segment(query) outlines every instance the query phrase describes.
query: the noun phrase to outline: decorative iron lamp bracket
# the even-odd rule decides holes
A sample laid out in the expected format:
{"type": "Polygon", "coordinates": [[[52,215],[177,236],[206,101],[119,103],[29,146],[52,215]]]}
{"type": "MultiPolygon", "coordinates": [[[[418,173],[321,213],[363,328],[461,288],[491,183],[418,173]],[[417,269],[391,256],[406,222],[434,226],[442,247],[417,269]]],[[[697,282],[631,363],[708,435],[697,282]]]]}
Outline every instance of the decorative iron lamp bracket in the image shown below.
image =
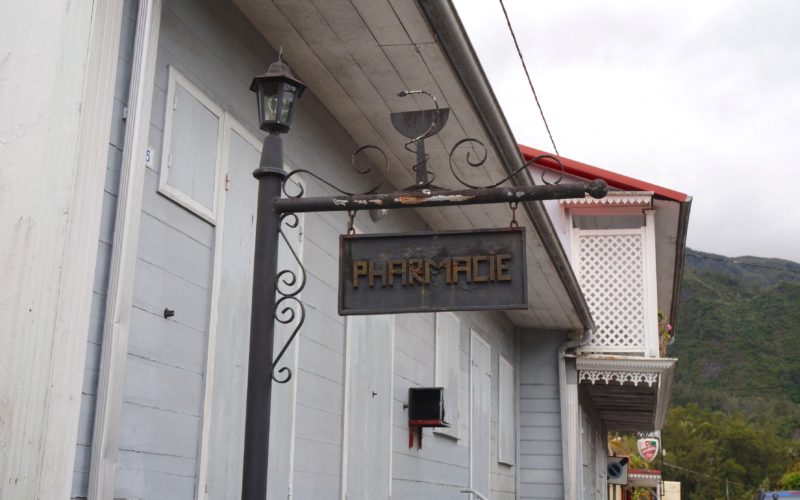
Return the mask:
{"type": "Polygon", "coordinates": [[[275,370],[284,354],[302,326],[305,316],[304,306],[298,297],[305,285],[306,272],[298,255],[281,228],[285,223],[287,227],[296,228],[298,223],[297,212],[350,211],[377,209],[420,208],[439,206],[456,206],[476,204],[516,203],[526,201],[573,198],[583,197],[587,193],[595,198],[603,198],[608,193],[608,185],[602,180],[561,184],[565,174],[563,165],[556,155],[540,155],[522,164],[502,179],[489,185],[474,185],[465,179],[458,165],[457,157],[460,152],[469,168],[480,168],[489,157],[486,146],[476,138],[465,138],[455,143],[449,152],[449,165],[452,174],[464,189],[448,189],[434,185],[436,175],[428,169],[428,155],[425,151],[425,139],[436,135],[447,123],[450,109],[440,107],[434,96],[423,90],[399,91],[400,97],[418,94],[429,96],[435,105],[432,109],[392,113],[391,121],[395,129],[409,140],[404,147],[416,155],[416,163],[411,167],[415,173],[415,185],[387,193],[376,193],[388,176],[388,157],[380,147],[373,145],[361,146],[352,153],[351,162],[355,171],[362,175],[371,174],[372,167],[358,167],[356,159],[363,153],[371,151],[383,158],[382,178],[368,190],[360,193],[346,191],[311,171],[300,168],[284,175],[281,188],[284,197],[277,197],[271,200],[272,210],[280,216],[279,234],[287,244],[300,270],[300,275],[289,269],[279,271],[274,278],[277,296],[274,308],[275,320],[283,324],[295,323],[293,331],[273,363],[273,381],[286,384],[293,375],[288,367],[279,368],[280,377],[276,377],[275,370]],[[550,182],[542,172],[540,185],[498,187],[527,170],[529,166],[545,158],[553,161],[561,168],[558,177],[550,182]],[[305,198],[302,186],[298,184],[297,192],[289,193],[286,188],[288,181],[296,175],[309,175],[342,195],[305,198]]]}
{"type": "Polygon", "coordinates": [[[279,58],[266,74],[255,78],[252,87],[258,99],[261,129],[271,132],[264,140],[259,167],[253,172],[259,184],[256,217],[245,424],[241,499],[246,500],[263,500],[267,495],[267,481],[272,382],[286,383],[293,377],[290,367],[277,368],[305,321],[305,307],[299,296],[306,284],[306,270],[284,229],[299,226],[298,212],[349,211],[351,222],[356,210],[441,206],[456,206],[481,203],[508,203],[514,209],[519,201],[582,197],[587,193],[595,197],[604,197],[608,186],[602,181],[560,184],[565,171],[557,157],[546,155],[535,158],[521,165],[500,181],[482,186],[466,182],[455,159],[461,152],[468,167],[477,168],[487,162],[488,150],[478,139],[466,138],[459,141],[448,152],[451,173],[464,189],[446,189],[434,185],[436,175],[429,170],[424,140],[439,132],[447,122],[450,110],[440,107],[433,96],[423,91],[402,91],[399,96],[422,94],[431,98],[435,108],[394,114],[390,117],[396,129],[408,139],[405,148],[416,155],[414,184],[406,189],[388,193],[376,193],[388,174],[388,157],[378,146],[368,145],[357,148],[352,155],[353,168],[360,174],[370,174],[371,167],[359,167],[356,160],[364,152],[373,152],[373,159],[383,157],[382,179],[366,192],[358,193],[345,191],[313,172],[303,169],[285,173],[281,134],[290,130],[295,102],[306,87],[279,58]],[[543,178],[543,185],[498,187],[527,169],[530,164],[545,157],[549,158],[561,167],[561,175],[552,183],[543,178]],[[335,196],[304,198],[302,185],[293,193],[287,193],[287,183],[294,175],[308,175],[339,193],[335,196]],[[278,268],[279,239],[284,239],[299,268],[278,268]],[[276,322],[293,329],[277,356],[273,356],[276,322]]]}

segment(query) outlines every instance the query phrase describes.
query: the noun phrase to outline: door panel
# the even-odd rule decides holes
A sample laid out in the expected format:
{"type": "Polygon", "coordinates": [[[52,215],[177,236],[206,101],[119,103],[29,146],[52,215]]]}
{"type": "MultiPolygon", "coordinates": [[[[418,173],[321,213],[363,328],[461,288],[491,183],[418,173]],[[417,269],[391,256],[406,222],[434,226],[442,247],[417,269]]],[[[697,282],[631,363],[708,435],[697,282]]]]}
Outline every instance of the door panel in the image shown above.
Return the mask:
{"type": "MultiPolygon", "coordinates": [[[[261,142],[230,117],[226,117],[226,134],[224,165],[227,174],[222,215],[218,228],[222,236],[216,329],[213,383],[211,393],[211,420],[209,434],[206,499],[239,499],[241,488],[243,445],[252,290],[253,260],[258,183],[252,176],[252,172],[259,164],[261,142]]],[[[283,384],[273,383],[271,406],[268,499],[290,499],[293,472],[296,380],[283,384]]],[[[298,273],[299,267],[282,239],[279,243],[278,270],[290,269],[298,273]]],[[[290,229],[284,224],[283,229],[298,255],[302,255],[302,218],[296,229],[290,229]]],[[[279,353],[294,326],[276,323],[274,355],[279,353]]],[[[283,357],[279,367],[287,366],[296,374],[298,339],[296,338],[283,357]]]]}
{"type": "Polygon", "coordinates": [[[345,480],[343,498],[350,500],[381,500],[391,498],[391,459],[393,346],[394,338],[394,316],[384,315],[380,316],[351,316],[347,318],[345,439],[344,458],[345,480]]]}
{"type": "Polygon", "coordinates": [[[471,418],[470,423],[471,433],[471,455],[470,466],[471,487],[488,498],[490,490],[491,430],[490,426],[491,376],[491,352],[489,344],[476,332],[472,330],[471,337],[471,368],[470,372],[471,390],[471,418]]]}
{"type": "Polygon", "coordinates": [[[247,177],[253,165],[258,165],[259,152],[238,133],[228,130],[226,139],[227,153],[224,158],[227,177],[225,198],[221,223],[216,227],[222,240],[219,270],[219,283],[216,330],[215,335],[214,380],[211,395],[211,406],[209,442],[207,498],[233,499],[240,497],[242,466],[244,420],[251,303],[255,222],[255,206],[257,198],[257,183],[247,177]]]}

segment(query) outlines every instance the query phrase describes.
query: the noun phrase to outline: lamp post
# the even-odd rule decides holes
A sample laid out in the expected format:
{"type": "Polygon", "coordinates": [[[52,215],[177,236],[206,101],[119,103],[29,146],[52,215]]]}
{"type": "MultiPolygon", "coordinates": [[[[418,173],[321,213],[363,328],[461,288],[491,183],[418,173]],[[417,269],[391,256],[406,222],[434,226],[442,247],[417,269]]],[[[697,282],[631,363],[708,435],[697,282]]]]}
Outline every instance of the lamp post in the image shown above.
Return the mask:
{"type": "Polygon", "coordinates": [[[278,61],[270,65],[266,73],[254,78],[250,88],[257,96],[260,128],[270,134],[264,140],[259,167],[252,173],[259,183],[255,241],[248,376],[242,485],[242,500],[264,500],[267,494],[270,412],[273,364],[275,284],[277,265],[280,218],[273,205],[276,198],[280,198],[282,182],[286,176],[283,166],[282,134],[289,131],[294,113],[294,105],[306,87],[278,57],[278,61]]]}
{"type": "MultiPolygon", "coordinates": [[[[271,389],[273,381],[287,382],[292,373],[286,366],[278,372],[289,372],[285,379],[273,379],[273,370],[302,325],[303,311],[302,303],[296,297],[304,283],[290,293],[283,293],[277,285],[278,242],[282,216],[303,212],[348,211],[353,216],[355,210],[378,207],[388,209],[497,203],[509,204],[512,210],[512,224],[517,222],[513,215],[519,201],[582,197],[586,193],[598,198],[605,196],[608,187],[603,180],[559,184],[564,173],[553,184],[543,180],[544,185],[498,186],[527,170],[530,163],[547,156],[560,164],[558,158],[547,155],[535,158],[513,170],[506,178],[487,186],[474,186],[462,179],[454,167],[453,155],[460,145],[482,146],[485,154],[474,160],[467,154],[467,161],[471,167],[480,167],[486,160],[485,147],[477,139],[467,138],[457,142],[450,151],[450,167],[453,175],[467,190],[452,190],[432,186],[434,175],[428,175],[424,155],[420,155],[414,169],[417,173],[417,182],[412,189],[393,193],[374,194],[380,184],[366,193],[356,194],[345,191],[309,170],[298,169],[289,174],[284,171],[281,133],[289,132],[294,112],[294,106],[306,87],[279,58],[266,73],[253,79],[250,89],[257,93],[260,128],[269,133],[264,142],[259,167],[252,173],[259,182],[255,242],[250,339],[242,485],[242,500],[264,500],[267,495],[271,389]],[[282,186],[288,178],[301,172],[316,178],[343,195],[322,197],[281,199],[282,186]],[[273,354],[275,320],[286,324],[296,317],[277,305],[290,298],[298,303],[301,311],[296,327],[274,361],[273,354]],[[276,292],[281,295],[276,304],[276,292]]],[[[421,141],[437,132],[444,124],[446,113],[437,107],[434,121],[417,123],[430,114],[430,110],[400,118],[405,135],[413,140],[406,145],[416,144],[423,152],[421,141]],[[422,130],[414,133],[404,125],[422,125],[422,130]]],[[[357,148],[352,157],[369,148],[381,151],[378,147],[369,145],[357,148]]],[[[371,170],[356,168],[357,173],[366,174],[371,170]]],[[[426,92],[404,91],[398,95],[426,92]]],[[[296,252],[292,250],[294,257],[299,260],[296,252]]]]}

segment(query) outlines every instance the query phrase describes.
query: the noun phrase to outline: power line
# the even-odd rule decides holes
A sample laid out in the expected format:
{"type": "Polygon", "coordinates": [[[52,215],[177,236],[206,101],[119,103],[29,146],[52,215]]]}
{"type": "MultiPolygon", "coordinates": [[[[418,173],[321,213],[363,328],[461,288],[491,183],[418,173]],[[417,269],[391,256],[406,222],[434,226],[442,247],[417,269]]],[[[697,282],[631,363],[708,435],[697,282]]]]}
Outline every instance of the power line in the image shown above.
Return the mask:
{"type": "Polygon", "coordinates": [[[534,87],[523,56],[505,6],[503,0],[499,0],[511,35],[515,45],[519,58],[521,62],[531,90],[550,139],[552,145],[557,156],[561,156],[557,148],[536,92],[534,87]]]}
{"type": "Polygon", "coordinates": [[[661,465],[686,472],[696,474],[717,481],[721,484],[728,482],[738,484],[746,488],[749,486],[744,483],[726,478],[721,478],[717,476],[713,476],[696,470],[690,469],[675,465],[664,462],[663,461],[661,465]]]}

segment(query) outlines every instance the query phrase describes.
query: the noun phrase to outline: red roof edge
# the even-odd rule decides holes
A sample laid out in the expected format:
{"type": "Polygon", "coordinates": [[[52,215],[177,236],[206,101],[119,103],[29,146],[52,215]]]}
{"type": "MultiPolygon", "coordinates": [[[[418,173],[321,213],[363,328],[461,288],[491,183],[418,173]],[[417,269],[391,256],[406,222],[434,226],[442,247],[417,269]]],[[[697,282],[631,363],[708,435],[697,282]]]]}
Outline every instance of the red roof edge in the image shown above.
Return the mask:
{"type": "MultiPolygon", "coordinates": [[[[658,197],[678,202],[686,202],[690,197],[683,193],[596,167],[563,157],[559,157],[567,174],[577,176],[588,180],[603,179],[613,188],[629,191],[651,191],[658,197]]],[[[518,146],[527,162],[536,156],[553,154],[523,145],[518,146]]],[[[558,164],[550,158],[544,158],[536,161],[537,165],[555,170],[559,170],[558,164]]]]}

